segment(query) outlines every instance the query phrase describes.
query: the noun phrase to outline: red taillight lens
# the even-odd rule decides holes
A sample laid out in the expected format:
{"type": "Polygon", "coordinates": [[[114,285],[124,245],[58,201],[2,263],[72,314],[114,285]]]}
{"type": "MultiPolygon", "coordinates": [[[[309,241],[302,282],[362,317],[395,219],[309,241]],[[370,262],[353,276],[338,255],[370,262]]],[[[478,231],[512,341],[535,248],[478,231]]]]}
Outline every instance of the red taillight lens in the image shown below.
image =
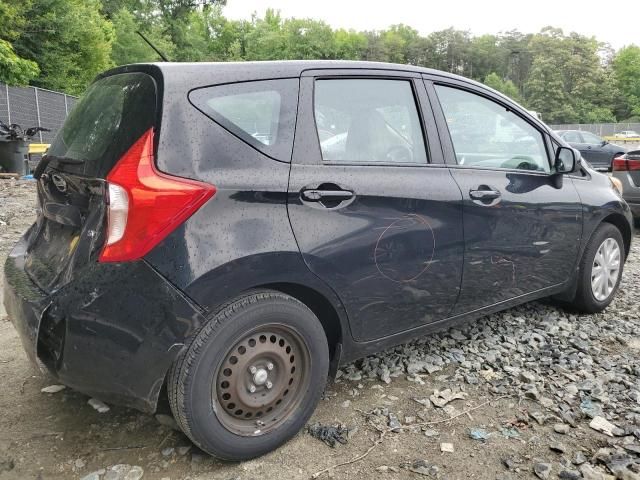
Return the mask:
{"type": "Polygon", "coordinates": [[[614,158],[612,165],[612,171],[640,171],[640,158],[630,158],[627,156],[620,156],[614,158]]]}
{"type": "Polygon", "coordinates": [[[627,159],[623,156],[617,156],[619,157],[614,157],[612,164],[612,170],[615,171],[624,171],[628,170],[627,165],[627,159]]]}
{"type": "Polygon", "coordinates": [[[109,188],[108,223],[107,240],[99,258],[99,262],[119,262],[135,260],[144,256],[215,194],[215,187],[205,183],[164,174],[155,168],[153,154],[153,129],[150,129],[132,146],[116,164],[107,177],[109,188]]]}

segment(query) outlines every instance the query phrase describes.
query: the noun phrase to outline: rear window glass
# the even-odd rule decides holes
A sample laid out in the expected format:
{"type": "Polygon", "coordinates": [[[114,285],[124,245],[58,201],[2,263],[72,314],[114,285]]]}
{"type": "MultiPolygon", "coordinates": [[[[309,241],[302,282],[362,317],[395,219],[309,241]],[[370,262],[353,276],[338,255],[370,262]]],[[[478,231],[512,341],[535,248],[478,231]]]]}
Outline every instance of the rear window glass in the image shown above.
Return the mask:
{"type": "Polygon", "coordinates": [[[190,93],[189,98],[193,105],[217,123],[242,140],[269,156],[278,160],[290,161],[295,124],[298,90],[298,79],[278,79],[228,84],[195,89],[190,93]]]}
{"type": "Polygon", "coordinates": [[[70,113],[63,127],[57,135],[48,151],[51,160],[50,165],[58,169],[90,176],[105,177],[117,161],[142,134],[155,124],[156,112],[156,88],[154,80],[148,75],[143,73],[124,73],[102,78],[92,84],[70,113]]]}

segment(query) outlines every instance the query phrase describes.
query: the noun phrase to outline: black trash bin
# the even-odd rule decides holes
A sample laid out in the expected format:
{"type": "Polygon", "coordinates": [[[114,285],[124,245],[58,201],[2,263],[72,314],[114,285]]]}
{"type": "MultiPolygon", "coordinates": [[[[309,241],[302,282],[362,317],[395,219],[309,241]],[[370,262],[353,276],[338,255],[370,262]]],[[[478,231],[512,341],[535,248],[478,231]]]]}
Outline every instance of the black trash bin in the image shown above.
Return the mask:
{"type": "Polygon", "coordinates": [[[29,174],[28,153],[28,145],[26,141],[20,138],[16,139],[12,139],[0,138],[0,172],[7,173],[16,173],[22,176],[29,174]]]}

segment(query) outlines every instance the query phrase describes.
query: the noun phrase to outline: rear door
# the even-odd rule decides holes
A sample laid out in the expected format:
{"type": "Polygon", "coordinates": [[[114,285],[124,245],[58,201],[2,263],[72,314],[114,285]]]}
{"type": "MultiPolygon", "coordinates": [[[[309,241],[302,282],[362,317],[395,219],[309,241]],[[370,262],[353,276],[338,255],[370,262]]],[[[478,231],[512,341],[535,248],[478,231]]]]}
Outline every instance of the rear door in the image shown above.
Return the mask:
{"type": "Polygon", "coordinates": [[[96,260],[100,249],[104,244],[104,230],[106,206],[105,181],[107,174],[124,153],[148,130],[153,127],[156,117],[156,84],[152,77],[144,73],[135,72],[107,76],[93,83],[72,111],[36,171],[40,174],[37,185],[38,205],[37,221],[30,233],[26,261],[26,270],[34,282],[47,293],[58,288],[69,281],[75,269],[96,260]]]}
{"type": "Polygon", "coordinates": [[[306,71],[301,80],[300,102],[289,188],[288,208],[292,227],[305,261],[310,269],[334,289],[346,308],[354,338],[359,341],[372,340],[424,325],[447,317],[454,306],[460,287],[463,253],[461,194],[444,163],[424,87],[419,76],[397,71],[306,71]]]}
{"type": "Polygon", "coordinates": [[[435,107],[441,136],[451,171],[462,192],[465,239],[465,256],[462,291],[454,313],[465,313],[559,285],[570,278],[575,268],[582,229],[582,217],[580,200],[570,176],[553,175],[550,156],[551,146],[549,136],[532,121],[503,99],[466,83],[435,77],[427,85],[435,107]]]}

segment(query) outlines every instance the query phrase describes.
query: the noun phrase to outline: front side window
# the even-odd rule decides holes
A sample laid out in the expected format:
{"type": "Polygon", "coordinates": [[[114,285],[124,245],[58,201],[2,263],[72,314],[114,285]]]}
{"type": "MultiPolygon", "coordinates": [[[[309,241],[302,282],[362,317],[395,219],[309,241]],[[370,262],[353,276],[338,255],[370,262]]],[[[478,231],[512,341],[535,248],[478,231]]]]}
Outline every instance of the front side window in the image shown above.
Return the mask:
{"type": "Polygon", "coordinates": [[[593,134],[589,132],[582,132],[581,134],[584,141],[584,143],[589,144],[597,145],[602,143],[602,139],[594,134],[593,134]]]}
{"type": "Polygon", "coordinates": [[[446,86],[436,85],[437,94],[445,116],[459,165],[480,168],[494,168],[513,169],[544,172],[550,172],[550,166],[543,136],[536,128],[505,107],[484,97],[462,90],[446,86]]]}
{"type": "Polygon", "coordinates": [[[424,139],[415,99],[410,81],[398,80],[353,78],[355,79],[322,79],[315,82],[314,112],[323,160],[331,162],[361,163],[427,164],[427,157],[424,139]]]}
{"type": "Polygon", "coordinates": [[[581,138],[579,133],[577,132],[566,132],[563,136],[563,138],[566,142],[571,143],[582,143],[582,138],[581,138]]]}
{"type": "Polygon", "coordinates": [[[193,105],[230,132],[264,153],[279,160],[290,161],[297,105],[298,87],[299,83],[298,79],[277,79],[227,84],[195,89],[188,96],[193,105]]]}

